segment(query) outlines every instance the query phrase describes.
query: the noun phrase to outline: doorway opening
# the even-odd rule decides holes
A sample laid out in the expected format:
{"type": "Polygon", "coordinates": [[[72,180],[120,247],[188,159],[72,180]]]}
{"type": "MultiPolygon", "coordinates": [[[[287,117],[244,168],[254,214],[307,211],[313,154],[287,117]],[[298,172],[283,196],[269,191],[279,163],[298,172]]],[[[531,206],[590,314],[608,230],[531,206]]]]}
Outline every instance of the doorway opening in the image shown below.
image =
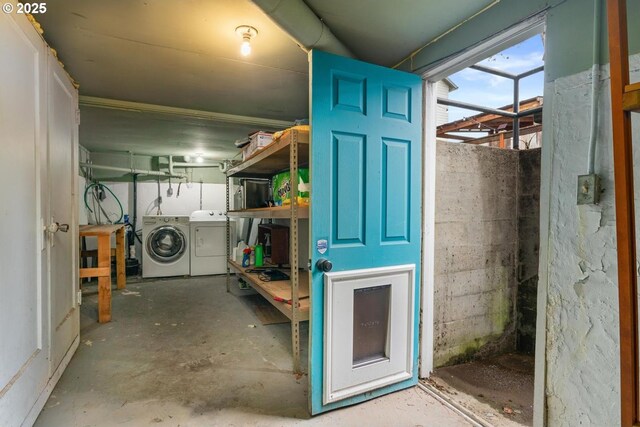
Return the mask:
{"type": "Polygon", "coordinates": [[[533,415],[537,293],[540,233],[540,200],[544,51],[543,25],[537,23],[509,40],[509,44],[499,43],[439,72],[435,78],[427,76],[427,96],[438,105],[432,118],[427,118],[427,145],[431,144],[431,163],[427,154],[426,168],[433,169],[426,185],[431,187],[432,193],[425,201],[426,210],[425,227],[433,227],[432,232],[424,231],[427,238],[425,253],[433,253],[433,260],[425,259],[425,294],[432,295],[433,319],[423,319],[423,328],[433,327],[431,337],[423,336],[430,345],[430,372],[421,372],[427,385],[443,394],[483,422],[494,425],[533,425],[533,415]]]}

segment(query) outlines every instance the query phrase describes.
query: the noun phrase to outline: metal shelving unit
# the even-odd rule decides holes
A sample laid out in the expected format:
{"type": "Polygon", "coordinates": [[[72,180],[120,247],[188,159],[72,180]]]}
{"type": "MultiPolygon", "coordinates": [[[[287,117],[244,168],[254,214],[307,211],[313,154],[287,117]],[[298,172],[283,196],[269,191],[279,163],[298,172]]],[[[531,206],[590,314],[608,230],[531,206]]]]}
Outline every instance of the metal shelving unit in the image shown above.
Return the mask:
{"type": "Polygon", "coordinates": [[[309,217],[309,206],[298,206],[298,168],[309,165],[309,131],[293,128],[285,131],[279,139],[240,164],[228,170],[226,176],[227,240],[227,291],[230,290],[231,273],[232,269],[245,279],[251,286],[291,320],[293,364],[293,368],[296,373],[302,373],[300,359],[300,322],[309,320],[309,276],[301,277],[299,269],[300,265],[298,246],[299,240],[299,219],[309,217]],[[290,220],[290,280],[278,282],[261,282],[256,275],[248,273],[230,257],[230,217],[265,218],[281,218],[290,220]],[[266,208],[230,211],[230,187],[232,178],[250,177],[271,178],[274,174],[290,169],[291,191],[291,205],[266,208]],[[290,290],[290,298],[283,298],[282,293],[290,290]]]}

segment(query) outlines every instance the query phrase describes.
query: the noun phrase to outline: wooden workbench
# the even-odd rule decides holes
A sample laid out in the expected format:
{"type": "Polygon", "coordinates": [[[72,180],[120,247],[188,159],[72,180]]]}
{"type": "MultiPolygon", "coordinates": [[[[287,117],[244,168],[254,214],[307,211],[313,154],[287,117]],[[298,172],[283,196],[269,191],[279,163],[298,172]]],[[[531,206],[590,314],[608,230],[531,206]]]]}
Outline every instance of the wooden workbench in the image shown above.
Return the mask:
{"type": "Polygon", "coordinates": [[[98,244],[97,255],[97,267],[93,268],[79,268],[79,278],[85,278],[98,277],[98,319],[99,323],[105,323],[111,321],[111,234],[116,233],[116,258],[117,288],[122,289],[126,288],[125,241],[125,231],[124,224],[112,224],[108,225],[81,225],[79,228],[79,237],[97,237],[98,244]]]}

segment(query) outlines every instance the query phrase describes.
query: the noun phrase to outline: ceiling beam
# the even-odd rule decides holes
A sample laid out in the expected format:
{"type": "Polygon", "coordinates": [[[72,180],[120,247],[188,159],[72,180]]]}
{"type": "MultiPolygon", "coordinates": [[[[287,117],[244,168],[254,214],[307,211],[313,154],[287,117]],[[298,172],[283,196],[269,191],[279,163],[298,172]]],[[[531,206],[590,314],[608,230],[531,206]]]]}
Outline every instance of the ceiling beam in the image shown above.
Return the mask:
{"type": "Polygon", "coordinates": [[[143,113],[151,113],[218,122],[247,125],[250,125],[266,129],[284,129],[292,126],[293,122],[280,120],[238,115],[198,110],[127,101],[80,95],[79,100],[80,106],[94,108],[100,108],[143,113]]]}

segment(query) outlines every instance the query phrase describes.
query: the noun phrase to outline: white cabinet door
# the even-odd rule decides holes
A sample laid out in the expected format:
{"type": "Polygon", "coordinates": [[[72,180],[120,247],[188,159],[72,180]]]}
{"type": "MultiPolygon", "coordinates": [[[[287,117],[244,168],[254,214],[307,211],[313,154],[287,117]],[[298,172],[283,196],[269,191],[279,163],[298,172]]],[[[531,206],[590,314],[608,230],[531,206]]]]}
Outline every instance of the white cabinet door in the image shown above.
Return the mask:
{"type": "Polygon", "coordinates": [[[0,248],[0,426],[32,425],[78,344],[79,336],[79,314],[77,296],[77,211],[76,200],[78,168],[77,155],[77,92],[60,66],[24,15],[0,14],[0,113],[0,201],[0,234],[2,241],[0,248]],[[44,228],[56,222],[69,225],[67,232],[46,232],[44,228]]]}
{"type": "Polygon", "coordinates": [[[78,249],[77,208],[76,199],[78,170],[77,151],[77,104],[77,91],[72,85],[67,75],[53,55],[48,55],[48,191],[50,195],[49,206],[49,219],[51,224],[58,223],[69,227],[61,226],[57,232],[49,234],[50,264],[51,320],[51,375],[56,370],[79,334],[79,309],[77,295],[79,288],[77,276],[78,249]]]}
{"type": "MultiPolygon", "coordinates": [[[[49,379],[49,334],[50,320],[48,308],[47,256],[43,233],[47,201],[46,176],[41,173],[46,170],[46,62],[45,45],[24,16],[1,13],[0,18],[0,144],[2,151],[0,158],[0,232],[3,241],[0,247],[0,426],[19,426],[28,417],[49,379]]],[[[33,417],[40,411],[38,407],[33,417]]]]}

